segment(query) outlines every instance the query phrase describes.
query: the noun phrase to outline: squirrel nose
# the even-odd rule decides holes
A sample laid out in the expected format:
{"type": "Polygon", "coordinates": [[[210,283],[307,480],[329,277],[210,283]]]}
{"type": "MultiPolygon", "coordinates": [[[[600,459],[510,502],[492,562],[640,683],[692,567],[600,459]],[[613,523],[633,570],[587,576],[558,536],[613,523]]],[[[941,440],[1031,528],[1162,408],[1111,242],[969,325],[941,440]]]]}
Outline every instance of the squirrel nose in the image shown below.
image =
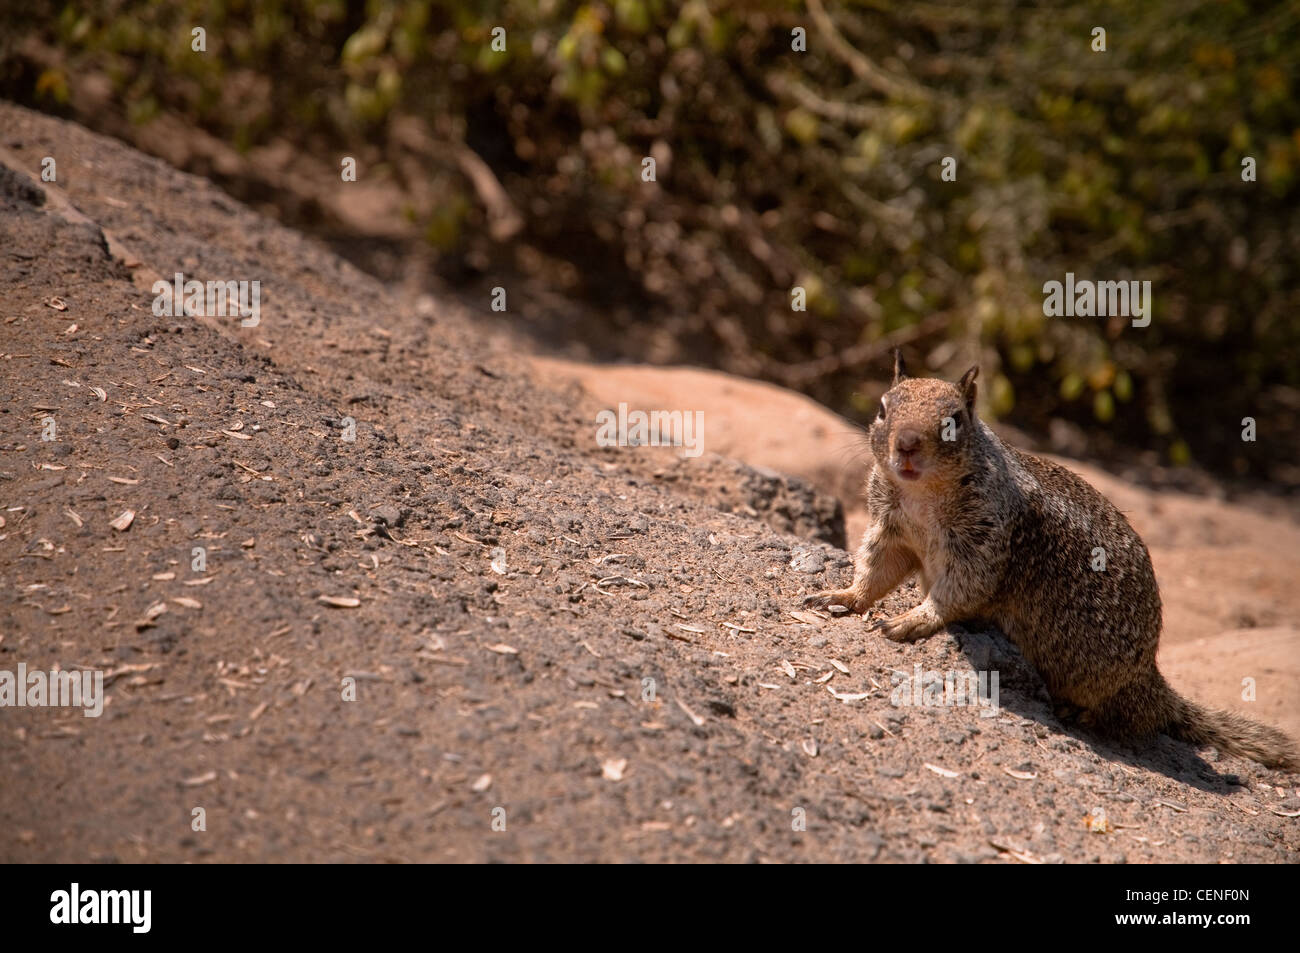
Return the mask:
{"type": "Polygon", "coordinates": [[[921,434],[915,430],[907,429],[899,432],[896,438],[896,447],[899,452],[905,454],[913,452],[920,447],[922,440],[921,434]]]}

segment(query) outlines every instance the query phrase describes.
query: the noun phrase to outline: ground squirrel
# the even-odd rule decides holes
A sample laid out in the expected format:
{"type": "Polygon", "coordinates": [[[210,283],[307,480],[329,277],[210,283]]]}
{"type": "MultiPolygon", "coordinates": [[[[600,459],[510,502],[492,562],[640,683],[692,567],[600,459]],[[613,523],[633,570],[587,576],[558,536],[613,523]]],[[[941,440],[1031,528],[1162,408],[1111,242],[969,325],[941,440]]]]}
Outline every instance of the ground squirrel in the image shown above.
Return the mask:
{"type": "Polygon", "coordinates": [[[1082,724],[1109,735],[1133,740],[1161,732],[1194,744],[1214,745],[1272,767],[1300,770],[1300,752],[1285,734],[1235,714],[1207,709],[1177,695],[1158,671],[1155,659],[1162,620],[1159,594],[1147,548],[1122,514],[1089,484],[1059,465],[1006,445],[975,415],[976,366],[955,383],[908,377],[900,354],[895,356],[895,376],[869,432],[874,464],[866,487],[870,524],[856,557],[852,587],[809,596],[808,605],[841,605],[861,614],[909,576],[918,575],[924,599],[918,606],[873,628],[896,642],[929,637],[950,622],[974,618],[994,621],[1039,671],[1059,711],[1075,713],[1082,724]]]}

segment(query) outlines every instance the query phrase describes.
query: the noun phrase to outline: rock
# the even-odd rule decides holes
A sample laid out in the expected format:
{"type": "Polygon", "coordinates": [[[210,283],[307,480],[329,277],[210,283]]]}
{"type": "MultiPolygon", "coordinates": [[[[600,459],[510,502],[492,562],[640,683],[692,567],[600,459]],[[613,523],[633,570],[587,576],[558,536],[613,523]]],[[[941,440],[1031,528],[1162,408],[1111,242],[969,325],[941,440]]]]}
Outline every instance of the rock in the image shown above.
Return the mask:
{"type": "Polygon", "coordinates": [[[818,550],[813,550],[806,547],[795,547],[790,563],[790,568],[797,572],[812,574],[821,572],[825,569],[826,557],[825,553],[818,550]]]}
{"type": "Polygon", "coordinates": [[[405,513],[397,507],[391,504],[384,504],[372,510],[370,515],[373,521],[391,528],[400,527],[405,520],[405,513]]]}

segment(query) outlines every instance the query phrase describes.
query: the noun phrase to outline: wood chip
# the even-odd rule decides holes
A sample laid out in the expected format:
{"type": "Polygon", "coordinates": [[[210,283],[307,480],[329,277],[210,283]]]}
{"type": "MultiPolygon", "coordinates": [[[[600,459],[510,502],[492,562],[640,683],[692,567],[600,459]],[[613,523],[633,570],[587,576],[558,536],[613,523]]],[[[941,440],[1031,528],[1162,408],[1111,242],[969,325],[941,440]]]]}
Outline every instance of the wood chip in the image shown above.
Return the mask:
{"type": "Polygon", "coordinates": [[[783,672],[792,680],[797,678],[796,670],[789,660],[785,659],[781,659],[780,666],[783,672]]]}
{"type": "Polygon", "coordinates": [[[181,782],[185,787],[194,787],[203,785],[211,782],[217,780],[218,776],[217,772],[214,770],[201,775],[186,779],[181,782]]]}
{"type": "Polygon", "coordinates": [[[142,617],[136,621],[135,626],[138,632],[148,628],[153,627],[156,623],[157,618],[167,611],[167,604],[163,601],[158,601],[149,606],[142,617]]]}
{"type": "Polygon", "coordinates": [[[846,675],[850,674],[849,668],[841,661],[832,658],[827,661],[841,673],[846,675]]]}
{"type": "Polygon", "coordinates": [[[110,526],[119,532],[126,531],[132,523],[136,515],[134,510],[126,509],[120,515],[110,522],[110,526]]]}
{"type": "Polygon", "coordinates": [[[125,675],[146,672],[151,670],[157,667],[157,663],[141,663],[137,664],[125,664],[106,673],[104,677],[104,684],[108,685],[117,679],[125,675]]]}
{"type": "Polygon", "coordinates": [[[850,703],[860,701],[870,697],[871,692],[851,693],[843,693],[839,692],[827,685],[827,689],[830,694],[838,700],[844,703],[850,703]]]}
{"type": "Polygon", "coordinates": [[[122,485],[139,485],[139,480],[137,479],[109,476],[107,479],[111,482],[122,485]]]}
{"type": "Polygon", "coordinates": [[[491,773],[484,773],[470,786],[473,791],[481,793],[487,791],[491,786],[493,779],[491,773]]]}
{"type": "Polygon", "coordinates": [[[1003,766],[1002,768],[1003,772],[1012,777],[1021,780],[1032,780],[1038,777],[1037,772],[1019,771],[1003,766]]]}
{"type": "Polygon", "coordinates": [[[503,643],[496,644],[485,646],[487,650],[498,654],[509,655],[518,655],[518,649],[503,643]]]}
{"type": "Polygon", "coordinates": [[[802,748],[810,757],[815,757],[818,755],[819,749],[815,740],[811,739],[807,739],[800,743],[802,748]]]}
{"type": "Polygon", "coordinates": [[[187,597],[173,597],[171,601],[186,608],[198,610],[202,608],[202,603],[195,599],[187,597]]]}
{"type": "Polygon", "coordinates": [[[318,599],[319,602],[332,607],[341,608],[357,608],[361,603],[359,599],[354,597],[339,597],[335,596],[321,595],[318,599]]]}
{"type": "Polygon", "coordinates": [[[701,727],[705,723],[704,719],[691,710],[681,699],[676,699],[676,704],[687,716],[696,727],[701,727]]]}
{"type": "Polygon", "coordinates": [[[221,430],[222,433],[230,437],[241,440],[250,440],[253,438],[249,435],[228,430],[221,430]]]}
{"type": "Polygon", "coordinates": [[[1044,862],[1032,854],[1026,851],[1021,850],[990,840],[989,844],[996,849],[1006,854],[1023,863],[1027,864],[1038,865],[1044,862]]]}
{"type": "Polygon", "coordinates": [[[825,621],[825,617],[816,614],[812,612],[800,610],[789,610],[787,613],[797,621],[806,624],[819,626],[825,621]]]}
{"type": "Polygon", "coordinates": [[[83,525],[83,520],[81,516],[69,508],[65,508],[64,512],[74,523],[80,529],[83,525]]]}
{"type": "Polygon", "coordinates": [[[189,586],[195,586],[206,585],[214,581],[215,576],[205,576],[199,578],[186,580],[182,581],[182,585],[189,586]]]}
{"type": "Polygon", "coordinates": [[[947,778],[956,778],[960,776],[959,772],[948,769],[926,762],[923,766],[938,775],[947,778]]]}
{"type": "Polygon", "coordinates": [[[98,397],[101,402],[106,402],[107,397],[106,392],[104,389],[97,386],[93,386],[89,389],[98,397]]]}
{"type": "Polygon", "coordinates": [[[249,718],[250,721],[257,721],[269,706],[269,702],[262,702],[250,713],[249,718]]]}
{"type": "Polygon", "coordinates": [[[69,308],[64,300],[58,296],[53,296],[44,303],[51,308],[58,311],[65,311],[69,308]]]}
{"type": "Polygon", "coordinates": [[[628,759],[607,759],[602,764],[602,776],[604,779],[616,782],[622,780],[628,764],[628,759]]]}

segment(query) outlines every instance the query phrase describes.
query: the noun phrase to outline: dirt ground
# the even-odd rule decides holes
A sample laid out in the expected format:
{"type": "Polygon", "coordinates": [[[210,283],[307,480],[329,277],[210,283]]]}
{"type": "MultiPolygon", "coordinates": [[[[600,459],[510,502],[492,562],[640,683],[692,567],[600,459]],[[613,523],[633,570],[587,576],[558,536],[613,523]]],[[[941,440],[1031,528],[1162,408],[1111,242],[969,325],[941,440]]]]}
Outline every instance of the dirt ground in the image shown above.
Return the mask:
{"type": "MultiPolygon", "coordinates": [[[[1300,779],[1161,738],[1137,749],[1098,740],[1056,721],[1038,678],[1000,635],[956,628],[912,647],[867,637],[864,621],[801,613],[800,596],[849,578],[843,510],[830,494],[835,465],[786,466],[709,451],[692,460],[667,449],[597,446],[591,392],[546,376],[474,315],[449,302],[405,301],[311,242],[252,214],[205,182],[65,122],[0,104],[0,668],[104,670],[110,699],[101,718],[61,708],[0,708],[0,861],[581,861],[1294,862],[1300,845],[1300,779]],[[154,316],[151,283],[178,271],[200,279],[261,280],[262,320],[154,316]],[[1000,709],[893,705],[890,679],[917,666],[942,672],[992,668],[1000,674],[1000,709]],[[42,156],[58,157],[58,185],[38,183],[42,156]]],[[[1158,501],[1126,508],[1154,548],[1185,549],[1184,562],[1156,559],[1168,603],[1202,592],[1178,630],[1209,659],[1225,627],[1237,641],[1216,662],[1229,681],[1258,677],[1259,707],[1289,717],[1295,686],[1291,635],[1295,547],[1243,564],[1241,515],[1213,501],[1158,501]],[[1225,566],[1245,580],[1229,597],[1203,595],[1225,566]]],[[[906,588],[884,602],[891,613],[917,598],[906,588]]]]}

